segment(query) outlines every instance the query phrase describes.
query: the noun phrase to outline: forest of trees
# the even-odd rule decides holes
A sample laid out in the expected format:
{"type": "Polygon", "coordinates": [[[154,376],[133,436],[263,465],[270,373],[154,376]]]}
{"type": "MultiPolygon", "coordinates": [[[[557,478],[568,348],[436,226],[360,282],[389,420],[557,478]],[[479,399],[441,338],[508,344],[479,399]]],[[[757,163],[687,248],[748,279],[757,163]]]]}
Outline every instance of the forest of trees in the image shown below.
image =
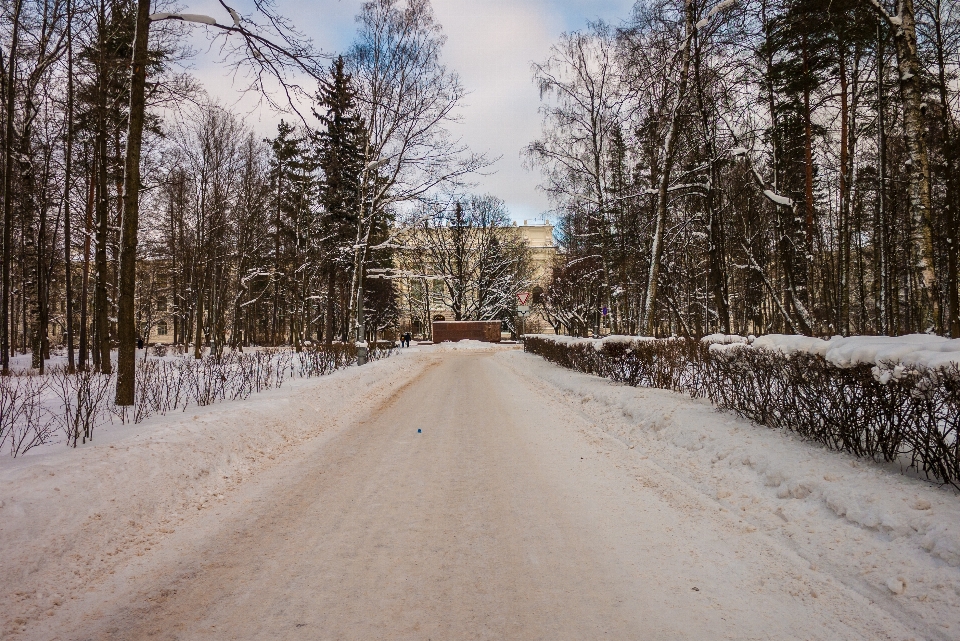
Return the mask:
{"type": "Polygon", "coordinates": [[[632,16],[619,27],[601,24],[563,36],[533,72],[543,97],[543,134],[525,150],[528,163],[541,169],[559,218],[557,238],[561,251],[544,309],[556,324],[577,335],[597,332],[603,322],[615,333],[701,336],[708,333],[901,334],[928,331],[960,337],[957,231],[960,190],[960,90],[960,3],[944,0],[647,0],[636,3],[632,16]]]}
{"type": "MultiPolygon", "coordinates": [[[[398,306],[394,280],[364,276],[392,265],[391,229],[397,212],[429,198],[436,190],[453,190],[486,162],[451,137],[447,129],[465,92],[457,76],[440,62],[444,37],[427,0],[376,0],[362,4],[355,42],[340,56],[316,56],[302,37],[265,2],[256,5],[262,25],[228,7],[227,26],[193,14],[153,14],[149,38],[137,247],[136,335],[144,338],[160,326],[176,343],[219,351],[250,344],[303,346],[308,341],[354,340],[361,326],[371,335],[395,322],[398,306]],[[285,107],[289,114],[268,139],[258,136],[239,115],[210,97],[184,69],[194,53],[182,44],[195,22],[220,33],[225,69],[250,80],[248,91],[260,94],[265,106],[285,107]],[[294,66],[314,84],[285,84],[284,64],[294,66]]],[[[0,11],[0,179],[4,225],[0,349],[5,372],[12,354],[32,352],[33,367],[42,370],[53,344],[67,346],[71,367],[111,371],[110,352],[117,346],[124,180],[130,106],[131,59],[138,6],[137,0],[9,0],[0,11]]]]}
{"type": "MultiPolygon", "coordinates": [[[[943,0],[642,0],[618,27],[600,23],[562,37],[533,72],[543,100],[543,131],[523,153],[541,173],[558,219],[558,257],[550,285],[538,300],[552,324],[568,332],[699,336],[707,333],[900,334],[929,331],[960,337],[957,236],[960,190],[960,5],[943,0]]],[[[177,343],[200,349],[353,340],[395,325],[400,306],[411,307],[428,271],[409,259],[448,262],[450,228],[477,227],[462,238],[480,244],[485,259],[432,282],[435,300],[469,318],[498,318],[512,305],[511,290],[530,280],[521,247],[495,229],[508,222],[502,201],[461,195],[469,177],[490,164],[449,134],[465,92],[456,74],[442,64],[443,34],[427,0],[375,0],[362,4],[355,41],[341,56],[320,55],[265,2],[247,17],[224,5],[228,24],[192,14],[153,13],[147,50],[144,130],[136,233],[135,334],[145,338],[160,327],[177,343]],[[220,39],[221,63],[269,106],[287,109],[285,118],[267,140],[207,93],[185,70],[193,54],[184,35],[197,27],[220,39]],[[399,227],[419,229],[414,248],[397,243],[399,227]],[[287,65],[299,72],[302,84],[288,83],[287,65]]],[[[53,345],[66,347],[71,367],[109,372],[123,314],[124,180],[130,180],[131,66],[139,0],[8,0],[0,12],[0,191],[3,222],[0,291],[0,361],[7,372],[12,354],[31,352],[33,367],[42,369],[53,345]]],[[[428,318],[431,301],[423,299],[418,316],[428,318]]]]}

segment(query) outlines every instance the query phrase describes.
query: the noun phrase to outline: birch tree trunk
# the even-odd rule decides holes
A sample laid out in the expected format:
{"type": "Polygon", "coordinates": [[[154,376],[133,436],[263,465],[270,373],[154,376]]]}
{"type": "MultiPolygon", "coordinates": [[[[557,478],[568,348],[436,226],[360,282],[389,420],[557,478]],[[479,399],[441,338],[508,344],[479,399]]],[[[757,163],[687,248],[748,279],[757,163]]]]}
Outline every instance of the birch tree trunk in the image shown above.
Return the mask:
{"type": "Polygon", "coordinates": [[[937,297],[932,293],[935,286],[934,255],[931,220],[929,159],[925,134],[924,114],[925,108],[919,86],[920,63],[918,54],[914,0],[897,0],[897,15],[892,15],[886,11],[879,0],[865,0],[891,28],[896,52],[902,102],[904,134],[910,164],[908,173],[910,216],[913,230],[919,230],[918,255],[923,285],[931,299],[934,320],[938,318],[937,297]]]}
{"type": "Polygon", "coordinates": [[[661,174],[659,182],[655,226],[651,249],[651,262],[647,282],[644,310],[640,327],[649,335],[653,335],[655,323],[655,309],[667,214],[668,194],[673,165],[679,122],[679,112],[685,96],[689,73],[694,25],[694,9],[692,0],[685,0],[685,37],[682,44],[681,67],[677,85],[677,94],[670,115],[669,123],[663,145],[661,174]]]}

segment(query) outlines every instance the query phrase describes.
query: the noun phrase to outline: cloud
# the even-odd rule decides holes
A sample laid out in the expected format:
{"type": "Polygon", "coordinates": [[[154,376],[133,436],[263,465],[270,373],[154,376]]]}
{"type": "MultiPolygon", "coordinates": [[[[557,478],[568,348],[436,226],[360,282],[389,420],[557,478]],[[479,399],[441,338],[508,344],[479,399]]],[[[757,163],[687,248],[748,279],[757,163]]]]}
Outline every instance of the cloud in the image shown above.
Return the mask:
{"type": "MultiPolygon", "coordinates": [[[[523,169],[520,153],[523,147],[536,138],[540,132],[539,94],[532,82],[531,63],[548,57],[550,46],[562,32],[582,28],[591,20],[601,19],[616,22],[628,17],[633,0],[433,0],[434,11],[448,39],[443,56],[448,67],[458,72],[469,94],[460,112],[461,120],[451,130],[474,150],[500,159],[492,168],[495,174],[478,177],[476,191],[494,195],[505,200],[515,219],[533,219],[549,208],[545,196],[536,189],[539,174],[523,169]]],[[[332,53],[343,50],[349,45],[356,28],[354,17],[361,7],[361,0],[278,0],[277,7],[323,50],[332,53]]],[[[249,115],[250,125],[264,135],[270,135],[280,118],[276,114],[258,113],[256,100],[250,97],[237,101],[237,92],[243,85],[242,81],[233,83],[213,61],[216,57],[206,53],[197,62],[197,75],[213,95],[249,115]]],[[[217,11],[210,0],[202,0],[193,11],[211,6],[210,12],[217,11]]],[[[238,7],[242,12],[244,2],[237,1],[238,7]]]]}
{"type": "Polygon", "coordinates": [[[434,5],[437,17],[449,38],[444,53],[445,62],[459,73],[464,85],[470,93],[461,112],[462,120],[454,130],[472,149],[501,159],[492,167],[497,173],[482,178],[477,188],[506,200],[518,218],[532,218],[547,207],[546,199],[536,190],[537,175],[522,169],[520,151],[539,133],[539,95],[532,82],[531,63],[545,56],[553,39],[563,28],[561,17],[548,11],[546,2],[519,2],[512,0],[435,0],[434,5]]]}

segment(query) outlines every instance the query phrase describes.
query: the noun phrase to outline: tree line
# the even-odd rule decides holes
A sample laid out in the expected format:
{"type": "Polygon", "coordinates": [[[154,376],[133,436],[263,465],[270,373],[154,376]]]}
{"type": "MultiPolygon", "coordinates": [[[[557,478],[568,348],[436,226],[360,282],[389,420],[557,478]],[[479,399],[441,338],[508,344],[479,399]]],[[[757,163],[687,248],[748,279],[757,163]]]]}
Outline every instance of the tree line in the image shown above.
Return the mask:
{"type": "Polygon", "coordinates": [[[960,338],[957,235],[960,181],[958,159],[960,4],[940,0],[640,0],[622,25],[592,24],[588,29],[563,35],[533,72],[542,97],[543,134],[526,148],[527,162],[539,168],[559,218],[557,236],[562,250],[543,304],[556,328],[583,335],[608,325],[615,333],[700,336],[707,333],[900,334],[931,331],[960,338]]]}
{"type": "Polygon", "coordinates": [[[3,269],[0,308],[0,360],[9,372],[11,354],[31,352],[33,367],[41,369],[62,336],[71,368],[112,371],[110,355],[121,335],[117,310],[125,289],[134,290],[136,334],[144,339],[162,323],[175,342],[220,353],[227,346],[292,344],[300,349],[309,341],[353,340],[391,325],[398,314],[394,280],[366,276],[392,264],[391,228],[398,213],[432,197],[435,190],[456,190],[464,178],[487,163],[453,138],[447,129],[465,92],[457,76],[440,61],[445,38],[427,0],[373,0],[362,5],[355,42],[339,56],[315,54],[305,39],[267,3],[257,3],[255,14],[242,16],[226,4],[227,24],[196,14],[152,13],[146,54],[142,150],[138,150],[139,220],[135,219],[135,286],[124,285],[121,256],[130,216],[124,209],[131,117],[131,62],[141,2],[134,0],[10,0],[0,12],[0,178],[3,218],[3,269]],[[183,44],[186,30],[198,25],[220,40],[225,64],[270,106],[285,108],[288,114],[269,139],[257,135],[238,114],[209,97],[184,68],[194,53],[183,44]],[[308,73],[308,83],[290,81],[285,64],[308,73]]]}

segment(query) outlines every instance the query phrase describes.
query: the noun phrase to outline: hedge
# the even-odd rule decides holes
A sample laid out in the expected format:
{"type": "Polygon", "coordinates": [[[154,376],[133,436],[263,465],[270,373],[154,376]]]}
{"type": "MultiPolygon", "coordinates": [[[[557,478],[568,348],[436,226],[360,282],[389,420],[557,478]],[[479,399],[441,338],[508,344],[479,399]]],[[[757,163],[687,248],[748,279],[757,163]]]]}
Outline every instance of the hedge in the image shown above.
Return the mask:
{"type": "Polygon", "coordinates": [[[722,350],[693,339],[624,339],[602,341],[559,339],[528,335],[523,349],[560,366],[634,386],[665,389],[710,399],[718,408],[733,410],[741,416],[771,428],[787,430],[833,449],[882,462],[896,462],[920,472],[931,480],[960,487],[960,370],[955,366],[936,369],[897,369],[897,377],[878,377],[873,366],[837,367],[821,356],[802,353],[787,355],[780,352],[743,346],[725,346],[722,350]]]}

